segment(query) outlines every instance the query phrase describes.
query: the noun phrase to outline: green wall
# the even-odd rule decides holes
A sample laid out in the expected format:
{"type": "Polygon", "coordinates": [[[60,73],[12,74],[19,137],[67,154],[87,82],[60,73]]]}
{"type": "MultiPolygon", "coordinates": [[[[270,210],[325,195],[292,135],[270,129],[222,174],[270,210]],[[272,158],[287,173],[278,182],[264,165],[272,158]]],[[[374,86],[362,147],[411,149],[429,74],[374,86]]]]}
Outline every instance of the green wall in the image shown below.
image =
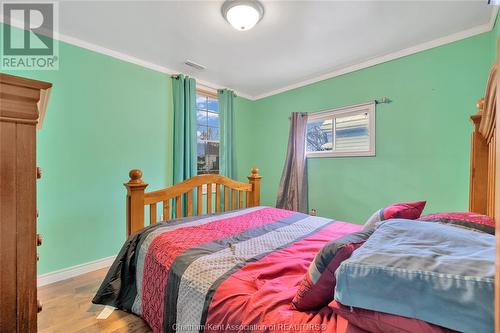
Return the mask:
{"type": "MultiPolygon", "coordinates": [[[[53,87],[46,116],[42,130],[38,131],[37,162],[43,172],[42,179],[38,181],[38,231],[44,238],[43,246],[39,247],[40,259],[37,270],[39,275],[117,254],[125,239],[125,189],[123,185],[128,179],[128,171],[133,168],[140,168],[144,174],[143,179],[150,184],[148,191],[172,185],[172,152],[173,114],[171,80],[168,75],[81,48],[59,42],[59,71],[2,71],[15,75],[51,82],[53,87]]],[[[249,101],[239,96],[235,101],[235,108],[248,108],[249,101]]],[[[4,27],[0,23],[0,37],[4,27]]]]}
{"type": "Polygon", "coordinates": [[[499,17],[500,15],[500,11],[497,15],[497,16],[494,28],[490,33],[490,40],[491,38],[490,44],[491,49],[490,51],[491,57],[491,61],[492,65],[494,63],[496,59],[498,38],[500,37],[500,21],[499,17]]]}
{"type": "Polygon", "coordinates": [[[478,98],[483,95],[490,64],[488,54],[492,35],[487,33],[464,40],[296,89],[256,101],[250,109],[239,110],[237,120],[246,122],[238,125],[238,169],[240,175],[246,172],[250,166],[257,165],[262,171],[262,204],[274,205],[285,156],[289,125],[288,118],[291,112],[310,112],[360,103],[384,96],[388,97],[394,102],[377,106],[376,125],[377,155],[373,157],[308,158],[309,194],[309,208],[318,208],[318,214],[361,224],[377,209],[393,202],[420,200],[428,200],[426,212],[466,210],[468,206],[469,152],[471,125],[468,117],[476,111],[475,104],[478,98]]]}
{"type": "Polygon", "coordinates": [[[171,80],[167,75],[67,44],[60,42],[60,65],[58,71],[11,71],[7,73],[47,81],[54,84],[43,128],[38,133],[37,162],[44,174],[38,184],[39,231],[45,240],[39,249],[40,257],[37,271],[41,274],[117,254],[125,238],[125,189],[123,184],[128,178],[128,171],[133,168],[143,169],[145,181],[150,183],[151,188],[163,187],[171,183],[171,122],[172,113],[171,80]]]}
{"type": "MultiPolygon", "coordinates": [[[[238,177],[245,181],[251,167],[258,166],[263,176],[262,191],[263,204],[273,205],[285,155],[289,123],[287,118],[292,111],[314,112],[321,109],[358,103],[382,96],[389,96],[394,102],[377,108],[377,157],[309,159],[310,207],[319,208],[319,214],[360,223],[374,210],[393,201],[425,199],[429,201],[427,211],[467,209],[468,192],[469,124],[466,117],[475,112],[474,103],[483,92],[491,58],[483,57],[486,49],[491,55],[498,31],[491,33],[479,36],[256,101],[250,101],[240,97],[235,100],[238,177]]],[[[43,128],[38,134],[38,164],[43,168],[43,177],[38,183],[39,230],[45,241],[40,249],[39,274],[73,266],[116,254],[125,239],[125,190],[123,186],[130,168],[141,168],[150,190],[170,185],[172,177],[172,108],[171,81],[167,75],[68,44],[60,43],[60,66],[58,71],[12,71],[7,73],[52,82],[54,86],[43,128]]]]}

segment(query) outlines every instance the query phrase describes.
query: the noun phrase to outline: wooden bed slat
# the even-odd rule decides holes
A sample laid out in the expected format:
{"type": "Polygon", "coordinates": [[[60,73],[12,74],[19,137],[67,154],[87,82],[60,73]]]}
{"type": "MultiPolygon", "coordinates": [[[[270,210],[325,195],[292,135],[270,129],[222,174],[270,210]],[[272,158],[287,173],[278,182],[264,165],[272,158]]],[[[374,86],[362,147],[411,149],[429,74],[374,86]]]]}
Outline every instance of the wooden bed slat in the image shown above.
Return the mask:
{"type": "Polygon", "coordinates": [[[236,203],[237,197],[236,199],[237,193],[237,191],[233,189],[231,192],[232,192],[231,196],[231,200],[232,204],[231,205],[231,209],[237,209],[236,203]]]}
{"type": "Polygon", "coordinates": [[[197,189],[197,215],[201,215],[203,214],[202,209],[202,186],[198,186],[197,189]]]}
{"type": "Polygon", "coordinates": [[[178,196],[175,198],[176,212],[176,218],[182,217],[182,196],[178,196]]]}
{"type": "Polygon", "coordinates": [[[224,211],[226,211],[226,212],[230,210],[229,203],[229,188],[226,186],[224,186],[224,211]]]}
{"type": "Polygon", "coordinates": [[[238,191],[239,195],[238,193],[239,199],[239,207],[240,209],[243,208],[243,193],[245,192],[241,191],[238,191]]]}
{"type": "Polygon", "coordinates": [[[187,195],[187,216],[190,217],[192,216],[193,210],[193,190],[189,190],[186,195],[187,195]]]}
{"type": "Polygon", "coordinates": [[[207,192],[206,199],[206,204],[207,214],[211,214],[212,212],[212,184],[207,184],[206,186],[207,192]]]}
{"type": "Polygon", "coordinates": [[[164,200],[163,203],[163,220],[165,221],[170,219],[170,207],[169,200],[164,200]]]}
{"type": "Polygon", "coordinates": [[[215,203],[216,213],[220,213],[221,212],[220,201],[220,186],[219,184],[215,184],[216,194],[216,201],[215,203]]]}
{"type": "Polygon", "coordinates": [[[157,204],[155,203],[150,205],[150,224],[156,224],[157,220],[157,204]]]}

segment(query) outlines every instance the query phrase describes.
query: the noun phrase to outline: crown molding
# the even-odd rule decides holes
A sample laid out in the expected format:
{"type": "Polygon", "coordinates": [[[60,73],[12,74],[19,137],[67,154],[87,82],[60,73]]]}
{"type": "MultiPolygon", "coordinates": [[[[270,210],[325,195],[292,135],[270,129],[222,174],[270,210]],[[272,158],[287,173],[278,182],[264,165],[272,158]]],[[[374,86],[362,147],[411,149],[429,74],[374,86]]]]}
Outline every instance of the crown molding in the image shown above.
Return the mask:
{"type": "MultiPolygon", "coordinates": [[[[266,93],[255,95],[247,94],[240,91],[235,91],[236,95],[253,101],[268,97],[291,90],[336,77],[404,57],[444,45],[491,31],[494,27],[499,9],[497,6],[492,6],[493,8],[489,22],[485,24],[440,38],[411,47],[355,64],[324,74],[276,89],[266,93]]],[[[172,69],[117,51],[92,43],[56,32],[54,38],[60,41],[98,53],[102,54],[146,68],[170,75],[181,73],[182,71],[172,69]]],[[[195,78],[198,85],[215,90],[226,88],[223,86],[195,78]]],[[[23,25],[13,19],[12,25],[23,30],[23,25]]]]}
{"type": "Polygon", "coordinates": [[[489,22],[485,24],[424,43],[371,59],[360,63],[348,66],[329,73],[314,77],[310,79],[302,81],[265,93],[254,96],[252,100],[257,100],[268,97],[291,90],[299,88],[339,76],[354,72],[363,69],[404,57],[444,45],[481,34],[486,32],[490,32],[494,27],[499,8],[495,7],[492,12],[492,14],[489,22]]]}
{"type": "MultiPolygon", "coordinates": [[[[166,74],[171,75],[182,73],[182,71],[172,69],[143,60],[125,53],[120,52],[91,43],[87,42],[83,40],[62,34],[59,33],[59,40],[66,43],[93,51],[94,52],[99,53],[143,67],[166,74]]],[[[196,80],[197,85],[200,85],[206,88],[212,89],[216,91],[220,89],[226,88],[225,86],[199,79],[193,76],[196,80]]],[[[234,90],[236,95],[249,99],[253,99],[251,96],[239,91],[234,90]]]]}
{"type": "MultiPolygon", "coordinates": [[[[171,75],[182,73],[182,71],[172,69],[135,57],[125,53],[117,51],[89,42],[57,32],[54,32],[54,39],[68,44],[89,50],[101,54],[146,68],[159,72],[171,75]]],[[[197,85],[200,85],[206,88],[212,89],[216,91],[220,89],[229,88],[218,84],[199,79],[192,75],[196,80],[197,85]]],[[[13,19],[11,21],[11,25],[17,28],[24,30],[23,24],[17,20],[13,19]]],[[[248,99],[253,100],[253,97],[240,91],[234,90],[235,94],[248,99]]],[[[0,17],[0,23],[4,23],[2,19],[0,17]]]]}

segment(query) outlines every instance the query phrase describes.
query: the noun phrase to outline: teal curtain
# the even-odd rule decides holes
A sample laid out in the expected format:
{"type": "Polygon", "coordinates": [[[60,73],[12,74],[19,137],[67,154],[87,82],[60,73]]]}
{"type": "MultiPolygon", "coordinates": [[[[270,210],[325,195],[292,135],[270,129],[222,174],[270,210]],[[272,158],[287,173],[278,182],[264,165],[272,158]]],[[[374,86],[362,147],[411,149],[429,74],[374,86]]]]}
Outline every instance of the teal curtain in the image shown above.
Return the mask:
{"type": "Polygon", "coordinates": [[[173,179],[174,185],[197,174],[197,159],[196,124],[196,83],[194,79],[183,75],[172,77],[173,95],[174,118],[173,163],[173,179]]]}
{"type": "Polygon", "coordinates": [[[236,179],[236,174],[234,138],[235,137],[234,128],[235,123],[234,116],[234,101],[235,95],[233,91],[226,89],[218,90],[218,96],[220,119],[220,154],[219,162],[220,174],[233,179],[236,179]]]}

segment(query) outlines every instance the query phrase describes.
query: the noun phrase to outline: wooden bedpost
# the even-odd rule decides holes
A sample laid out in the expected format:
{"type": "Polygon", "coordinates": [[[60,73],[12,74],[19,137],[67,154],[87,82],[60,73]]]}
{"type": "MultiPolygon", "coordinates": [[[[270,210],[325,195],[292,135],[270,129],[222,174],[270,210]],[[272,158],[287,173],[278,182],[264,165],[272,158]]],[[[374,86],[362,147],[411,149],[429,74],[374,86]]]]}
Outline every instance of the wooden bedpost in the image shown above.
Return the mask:
{"type": "Polygon", "coordinates": [[[127,188],[126,207],[127,205],[126,216],[127,237],[133,233],[144,228],[144,192],[148,184],[143,182],[142,177],[142,171],[138,169],[134,169],[129,172],[130,180],[123,185],[127,188]]]}
{"type": "Polygon", "coordinates": [[[488,143],[479,130],[485,105],[485,99],[481,98],[476,105],[478,112],[470,117],[474,125],[474,130],[471,136],[471,147],[470,182],[469,207],[469,211],[479,213],[484,215],[488,214],[487,204],[488,182],[488,174],[489,152],[488,143]]]}
{"type": "Polygon", "coordinates": [[[260,204],[260,182],[262,177],[259,174],[259,169],[255,167],[251,169],[251,174],[247,177],[249,181],[249,182],[252,186],[252,190],[251,194],[250,205],[252,207],[261,205],[260,204]]]}

